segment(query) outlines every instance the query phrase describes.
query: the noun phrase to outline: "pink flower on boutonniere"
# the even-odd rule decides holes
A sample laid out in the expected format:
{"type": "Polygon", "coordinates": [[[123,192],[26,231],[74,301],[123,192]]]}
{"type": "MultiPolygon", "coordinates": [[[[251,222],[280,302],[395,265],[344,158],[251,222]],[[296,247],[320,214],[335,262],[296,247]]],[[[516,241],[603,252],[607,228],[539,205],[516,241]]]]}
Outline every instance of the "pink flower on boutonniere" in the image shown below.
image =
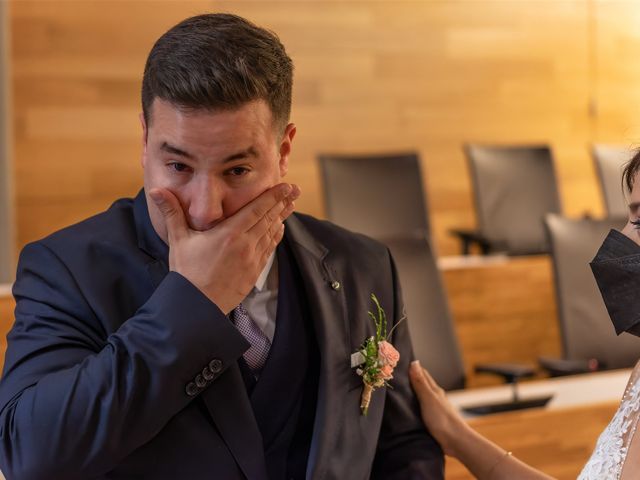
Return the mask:
{"type": "Polygon", "coordinates": [[[393,371],[399,361],[400,355],[393,345],[384,339],[383,341],[378,343],[378,364],[381,366],[380,371],[381,375],[384,380],[389,380],[393,378],[393,371]]]}
{"type": "Polygon", "coordinates": [[[393,377],[392,372],[393,374],[394,367],[391,367],[393,366],[387,364],[381,367],[380,372],[381,377],[386,381],[387,380],[391,380],[393,377]]]}
{"type": "Polygon", "coordinates": [[[379,343],[379,360],[384,362],[385,364],[389,365],[394,369],[400,359],[400,355],[399,353],[392,344],[385,340],[379,343]]]}
{"type": "MultiPolygon", "coordinates": [[[[376,335],[366,339],[361,348],[351,356],[352,367],[358,367],[356,373],[363,378],[364,387],[361,399],[361,409],[363,416],[367,414],[373,390],[380,387],[389,386],[387,381],[393,379],[393,371],[400,358],[400,354],[387,339],[393,329],[387,334],[387,322],[385,313],[375,295],[371,293],[371,297],[377,308],[377,314],[368,311],[369,316],[373,319],[376,327],[376,335]]],[[[404,318],[404,317],[397,322],[396,327],[404,318]]]]}

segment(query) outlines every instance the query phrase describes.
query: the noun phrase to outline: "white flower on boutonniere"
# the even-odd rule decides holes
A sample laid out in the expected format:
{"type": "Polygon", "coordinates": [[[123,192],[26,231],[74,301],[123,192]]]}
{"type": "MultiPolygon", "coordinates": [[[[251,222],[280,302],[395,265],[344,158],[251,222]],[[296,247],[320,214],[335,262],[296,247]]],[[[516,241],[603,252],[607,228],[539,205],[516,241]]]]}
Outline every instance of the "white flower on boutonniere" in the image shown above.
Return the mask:
{"type": "Polygon", "coordinates": [[[400,354],[387,340],[393,330],[404,318],[400,319],[396,325],[387,334],[387,322],[385,313],[375,295],[371,293],[371,298],[375,304],[377,310],[376,314],[368,312],[376,327],[376,334],[366,339],[359,350],[351,355],[351,368],[358,367],[355,372],[363,378],[364,387],[362,392],[360,409],[363,415],[367,415],[372,393],[375,388],[391,386],[387,382],[393,378],[393,371],[399,360],[400,354]]]}

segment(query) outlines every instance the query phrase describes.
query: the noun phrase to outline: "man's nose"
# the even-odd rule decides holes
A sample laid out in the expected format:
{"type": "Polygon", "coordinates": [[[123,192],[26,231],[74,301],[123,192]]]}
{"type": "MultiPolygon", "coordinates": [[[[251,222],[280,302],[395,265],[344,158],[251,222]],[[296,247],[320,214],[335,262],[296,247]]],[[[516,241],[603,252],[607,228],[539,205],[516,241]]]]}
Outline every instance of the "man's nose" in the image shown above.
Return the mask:
{"type": "Polygon", "coordinates": [[[211,228],[223,218],[222,197],[222,189],[216,186],[215,181],[210,179],[203,179],[197,183],[191,193],[189,208],[189,221],[193,230],[204,231],[211,228]]]}

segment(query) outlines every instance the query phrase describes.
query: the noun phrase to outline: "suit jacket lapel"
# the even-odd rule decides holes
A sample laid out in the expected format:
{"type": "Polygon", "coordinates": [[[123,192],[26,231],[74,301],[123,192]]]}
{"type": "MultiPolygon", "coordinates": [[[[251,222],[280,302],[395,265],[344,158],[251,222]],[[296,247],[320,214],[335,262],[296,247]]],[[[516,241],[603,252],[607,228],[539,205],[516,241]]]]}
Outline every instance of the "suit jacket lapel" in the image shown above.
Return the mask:
{"type": "Polygon", "coordinates": [[[286,221],[286,234],[302,276],[321,357],[317,405],[314,428],[307,469],[307,478],[322,478],[327,465],[331,464],[330,458],[334,444],[335,432],[342,424],[344,412],[340,386],[348,386],[350,371],[344,367],[349,364],[350,354],[350,341],[345,300],[340,273],[333,268],[327,258],[329,252],[327,248],[312,237],[301,222],[294,215],[286,221]]]}
{"type": "MultiPolygon", "coordinates": [[[[231,453],[247,478],[254,479],[266,478],[266,468],[262,440],[238,365],[234,364],[204,391],[196,401],[202,401],[231,453]]],[[[139,247],[150,256],[147,267],[154,289],[159,285],[168,273],[168,258],[169,248],[154,230],[149,217],[144,190],[140,190],[134,201],[134,217],[139,247]]]]}

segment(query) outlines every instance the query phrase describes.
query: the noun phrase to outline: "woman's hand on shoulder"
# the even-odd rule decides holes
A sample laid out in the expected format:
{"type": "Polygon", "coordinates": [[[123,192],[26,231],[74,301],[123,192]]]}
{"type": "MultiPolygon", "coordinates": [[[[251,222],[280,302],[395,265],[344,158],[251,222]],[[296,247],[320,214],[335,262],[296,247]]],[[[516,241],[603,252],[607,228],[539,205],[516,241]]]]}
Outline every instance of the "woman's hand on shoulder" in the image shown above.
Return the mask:
{"type": "Polygon", "coordinates": [[[456,456],[456,444],[461,435],[469,430],[468,426],[455,408],[447,399],[444,391],[426,370],[422,368],[418,361],[412,361],[410,369],[410,378],[412,386],[420,402],[421,414],[426,427],[440,444],[446,454],[450,456],[456,456]]]}

